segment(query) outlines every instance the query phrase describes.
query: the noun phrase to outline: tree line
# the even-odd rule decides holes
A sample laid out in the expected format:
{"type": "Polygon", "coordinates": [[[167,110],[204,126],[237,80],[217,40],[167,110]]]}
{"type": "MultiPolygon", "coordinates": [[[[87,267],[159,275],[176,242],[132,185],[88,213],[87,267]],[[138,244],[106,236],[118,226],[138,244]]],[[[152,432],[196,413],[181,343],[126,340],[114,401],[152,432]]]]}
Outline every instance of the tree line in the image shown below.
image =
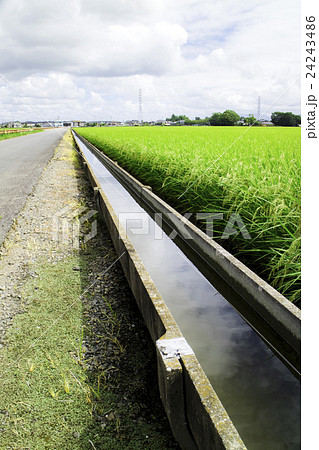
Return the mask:
{"type": "MultiPolygon", "coordinates": [[[[191,120],[185,115],[178,115],[172,114],[171,118],[166,118],[166,121],[173,122],[177,124],[190,125],[215,126],[230,126],[239,125],[260,126],[262,122],[258,121],[251,113],[248,117],[240,117],[234,110],[226,110],[222,113],[219,112],[211,114],[213,115],[202,120],[200,117],[195,117],[195,120],[191,120]]],[[[271,116],[271,122],[276,126],[298,126],[301,122],[301,116],[293,114],[292,112],[274,112],[271,116]]]]}

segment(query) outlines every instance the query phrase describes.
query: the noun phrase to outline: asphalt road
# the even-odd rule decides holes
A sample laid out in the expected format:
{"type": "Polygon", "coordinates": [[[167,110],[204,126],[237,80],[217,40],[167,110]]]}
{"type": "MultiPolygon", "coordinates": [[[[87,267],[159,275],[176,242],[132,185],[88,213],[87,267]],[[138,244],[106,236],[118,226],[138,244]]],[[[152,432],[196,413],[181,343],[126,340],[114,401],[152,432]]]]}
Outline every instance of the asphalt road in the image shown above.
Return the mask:
{"type": "Polygon", "coordinates": [[[55,129],[0,141],[0,245],[2,244],[8,231],[10,228],[14,219],[24,206],[27,198],[31,192],[45,166],[53,155],[55,149],[65,133],[66,129],[55,129]]]}

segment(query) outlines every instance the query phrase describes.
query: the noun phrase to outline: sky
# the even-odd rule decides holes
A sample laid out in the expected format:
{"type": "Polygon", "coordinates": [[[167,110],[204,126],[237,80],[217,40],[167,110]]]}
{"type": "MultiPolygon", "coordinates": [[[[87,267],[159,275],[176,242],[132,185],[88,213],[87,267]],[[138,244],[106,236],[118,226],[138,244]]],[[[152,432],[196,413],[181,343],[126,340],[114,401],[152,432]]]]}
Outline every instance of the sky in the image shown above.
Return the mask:
{"type": "Polygon", "coordinates": [[[300,0],[173,0],[53,0],[0,0],[0,122],[15,120],[117,120],[142,119],[146,121],[164,119],[174,114],[185,114],[190,118],[211,116],[215,112],[231,109],[242,115],[257,114],[259,96],[263,117],[269,117],[273,111],[289,111],[300,115],[300,0]],[[140,89],[143,97],[140,105],[139,98],[140,89]]]}

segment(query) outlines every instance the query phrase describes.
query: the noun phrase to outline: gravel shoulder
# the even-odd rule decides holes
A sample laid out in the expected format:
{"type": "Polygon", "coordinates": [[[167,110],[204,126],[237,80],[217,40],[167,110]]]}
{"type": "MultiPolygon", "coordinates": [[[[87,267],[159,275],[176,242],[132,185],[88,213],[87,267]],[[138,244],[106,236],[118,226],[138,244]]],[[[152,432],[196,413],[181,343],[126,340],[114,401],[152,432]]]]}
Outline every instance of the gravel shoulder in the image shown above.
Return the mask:
{"type": "MultiPolygon", "coordinates": [[[[155,350],[121,268],[109,235],[95,208],[92,191],[79,164],[71,135],[67,132],[51,160],[47,165],[0,248],[0,362],[2,383],[0,393],[0,448],[67,448],[172,449],[179,448],[172,434],[160,400],[157,385],[155,350]],[[72,325],[76,324],[77,346],[67,346],[68,335],[61,345],[55,343],[53,359],[51,346],[54,335],[45,343],[44,337],[53,331],[57,321],[62,334],[67,332],[70,325],[71,310],[75,314],[72,325]],[[59,364],[59,375],[63,374],[64,389],[53,391],[45,387],[47,361],[49,357],[51,371],[59,364]],[[51,297],[52,311],[55,303],[63,308],[56,317],[51,315],[46,324],[41,323],[41,306],[45,314],[50,312],[50,288],[59,298],[51,297]],[[68,298],[68,288],[74,281],[80,287],[76,298],[68,298]],[[67,401],[70,407],[64,409],[61,420],[61,408],[56,410],[59,417],[46,417],[67,401]],[[30,329],[31,345],[21,346],[28,335],[27,323],[33,324],[30,329]],[[75,406],[80,399],[84,409],[81,414],[75,406]],[[66,376],[70,371],[71,389],[66,376]],[[70,395],[74,391],[74,398],[62,397],[70,395]],[[22,387],[17,387],[17,378],[22,387]],[[25,405],[30,406],[26,414],[25,405]]],[[[50,371],[50,378],[53,387],[54,377],[50,371]]]]}

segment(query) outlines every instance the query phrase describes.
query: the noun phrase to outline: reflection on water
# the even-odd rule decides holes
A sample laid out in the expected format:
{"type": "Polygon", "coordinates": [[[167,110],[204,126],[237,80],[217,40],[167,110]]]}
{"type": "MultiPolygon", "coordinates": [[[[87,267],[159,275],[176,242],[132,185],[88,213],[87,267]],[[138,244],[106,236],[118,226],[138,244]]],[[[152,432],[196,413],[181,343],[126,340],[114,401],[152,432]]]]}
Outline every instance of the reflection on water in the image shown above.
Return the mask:
{"type": "Polygon", "coordinates": [[[300,384],[255,332],[185,256],[174,243],[143,210],[120,184],[82,143],[78,142],[92,167],[103,189],[148,271],[190,345],[193,349],[204,370],[242,438],[249,449],[263,450],[300,449],[300,384]]]}

